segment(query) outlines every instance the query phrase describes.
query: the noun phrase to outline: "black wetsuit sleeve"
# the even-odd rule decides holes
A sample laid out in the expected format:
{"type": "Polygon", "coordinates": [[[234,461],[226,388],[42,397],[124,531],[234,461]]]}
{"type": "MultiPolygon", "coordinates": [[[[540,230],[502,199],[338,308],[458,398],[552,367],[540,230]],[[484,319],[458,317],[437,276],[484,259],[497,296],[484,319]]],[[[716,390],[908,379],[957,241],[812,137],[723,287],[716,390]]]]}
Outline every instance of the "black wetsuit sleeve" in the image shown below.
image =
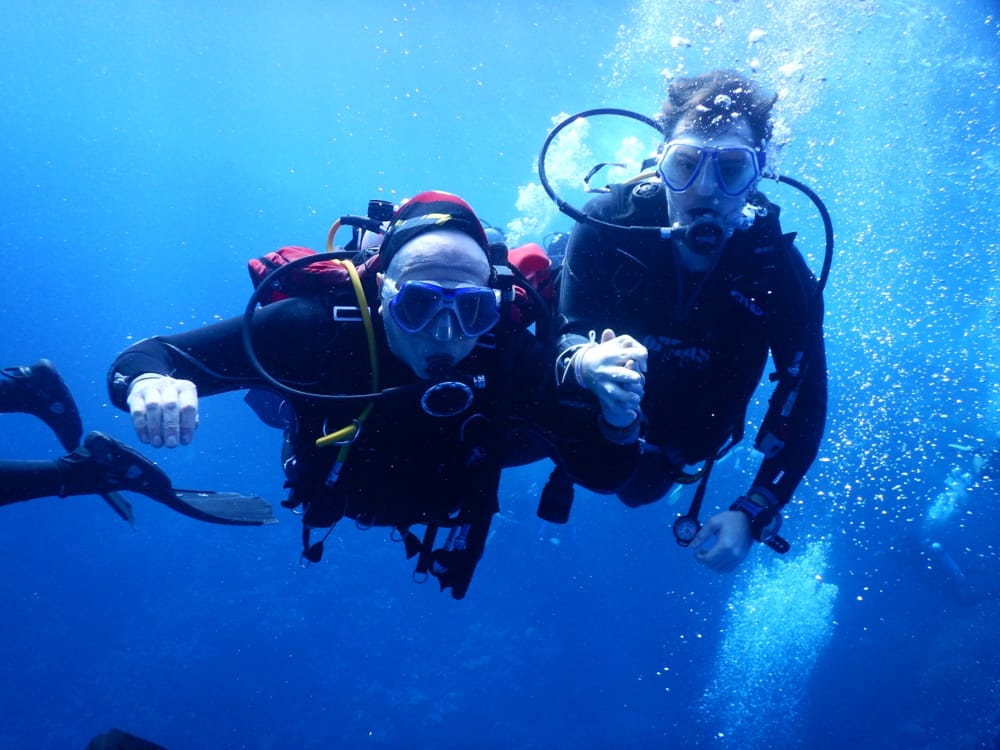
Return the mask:
{"type": "Polygon", "coordinates": [[[817,455],[825,427],[827,407],[827,369],[823,328],[823,300],[816,292],[816,282],[798,251],[789,246],[786,256],[788,260],[781,293],[775,295],[775,309],[769,317],[769,342],[778,380],[763,428],[779,431],[785,446],[773,456],[764,459],[753,483],[754,490],[763,490],[781,505],[787,503],[817,455]],[[784,418],[780,413],[794,379],[784,381],[790,385],[782,388],[782,381],[797,371],[801,360],[801,379],[790,408],[784,418]]]}
{"type": "MultiPolygon", "coordinates": [[[[608,270],[612,267],[608,255],[611,244],[603,229],[585,223],[577,223],[571,231],[560,277],[557,323],[557,350],[562,353],[575,345],[587,342],[590,331],[600,332],[606,325],[608,316],[617,304],[616,293],[608,277],[608,270]]],[[[600,219],[609,219],[618,203],[613,193],[591,201],[585,208],[587,214],[600,219]]]]}
{"type": "Polygon", "coordinates": [[[619,445],[605,438],[600,429],[598,420],[600,411],[594,398],[570,399],[557,394],[556,383],[552,375],[552,357],[547,346],[525,331],[517,347],[519,355],[513,370],[516,375],[514,381],[516,411],[521,417],[521,424],[542,437],[550,457],[568,471],[577,483],[596,492],[613,492],[621,486],[631,474],[638,460],[639,446],[637,442],[627,445],[619,445]]]}
{"type": "Polygon", "coordinates": [[[560,348],[586,341],[588,332],[602,326],[601,320],[614,302],[611,288],[606,275],[607,264],[602,261],[604,251],[599,230],[586,224],[578,224],[571,233],[563,268],[561,272],[558,317],[560,348]]]}
{"type": "MultiPolygon", "coordinates": [[[[116,407],[128,410],[126,401],[130,385],[135,378],[148,372],[194,381],[202,396],[266,384],[250,361],[243,344],[243,317],[227,320],[185,333],[142,340],[122,352],[113,363],[108,376],[109,394],[116,407]]],[[[273,376],[305,385],[317,379],[316,361],[329,355],[333,346],[332,325],[327,307],[317,298],[295,298],[272,304],[257,311],[253,317],[254,350],[259,360],[273,376]]]]}
{"type": "MultiPolygon", "coordinates": [[[[556,323],[557,327],[555,372],[560,423],[556,443],[559,449],[559,460],[579,484],[595,492],[610,493],[621,487],[635,468],[639,454],[639,444],[619,445],[606,439],[601,433],[598,420],[600,411],[596,397],[577,383],[569,364],[577,348],[589,341],[591,330],[598,336],[608,325],[610,313],[618,303],[616,291],[608,278],[609,252],[618,252],[604,230],[587,223],[577,223],[571,231],[561,271],[556,323]]],[[[602,220],[612,220],[621,210],[621,199],[616,191],[591,200],[584,209],[587,214],[602,220]]]]}
{"type": "Polygon", "coordinates": [[[574,482],[594,492],[607,494],[618,491],[630,477],[638,464],[640,445],[638,441],[628,445],[619,445],[606,440],[602,437],[596,418],[592,418],[586,427],[587,437],[564,440],[560,445],[559,455],[561,462],[573,478],[574,482]]]}
{"type": "MultiPolygon", "coordinates": [[[[586,392],[577,382],[571,370],[571,361],[578,348],[589,341],[591,331],[597,336],[608,326],[610,312],[616,308],[618,301],[613,284],[609,283],[608,274],[612,264],[608,254],[618,252],[604,230],[587,223],[577,223],[571,231],[561,271],[556,320],[556,362],[555,370],[561,397],[565,399],[587,398],[586,392]]],[[[589,215],[602,220],[613,219],[618,210],[619,202],[616,192],[600,196],[589,202],[584,210],[589,215]]]]}

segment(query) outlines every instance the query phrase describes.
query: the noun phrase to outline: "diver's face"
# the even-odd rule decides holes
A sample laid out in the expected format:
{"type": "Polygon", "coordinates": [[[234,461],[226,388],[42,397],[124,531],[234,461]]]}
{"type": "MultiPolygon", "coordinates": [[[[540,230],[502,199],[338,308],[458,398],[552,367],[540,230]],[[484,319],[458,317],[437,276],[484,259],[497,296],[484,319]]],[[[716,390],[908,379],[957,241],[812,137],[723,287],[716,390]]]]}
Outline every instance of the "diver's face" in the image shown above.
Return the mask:
{"type": "MultiPolygon", "coordinates": [[[[712,221],[722,226],[727,240],[741,223],[743,209],[747,203],[748,196],[756,182],[738,195],[728,195],[719,182],[718,171],[706,162],[698,171],[694,181],[688,188],[680,192],[667,189],[667,200],[671,221],[686,226],[698,219],[712,221]]],[[[693,130],[689,122],[682,119],[674,129],[669,142],[710,149],[745,147],[753,148],[750,128],[741,120],[708,134],[693,130]]],[[[696,267],[712,261],[706,258],[699,259],[696,254],[682,247],[681,254],[686,265],[696,267]]]]}
{"type": "Polygon", "coordinates": [[[425,232],[402,246],[392,260],[381,281],[380,309],[390,350],[410,367],[419,378],[431,378],[467,357],[478,343],[478,337],[465,334],[453,308],[439,309],[424,326],[414,331],[405,330],[388,310],[391,302],[405,282],[425,282],[449,289],[464,287],[487,287],[491,269],[483,250],[469,235],[453,230],[425,232]]]}

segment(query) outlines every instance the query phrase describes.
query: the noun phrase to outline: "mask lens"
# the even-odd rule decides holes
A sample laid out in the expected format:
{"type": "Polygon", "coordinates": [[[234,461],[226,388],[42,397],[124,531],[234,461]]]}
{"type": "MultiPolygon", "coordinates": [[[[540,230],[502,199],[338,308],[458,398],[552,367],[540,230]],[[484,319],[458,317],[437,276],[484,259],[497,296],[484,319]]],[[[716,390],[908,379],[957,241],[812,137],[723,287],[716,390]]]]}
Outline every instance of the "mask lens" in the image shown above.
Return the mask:
{"type": "Polygon", "coordinates": [[[471,337],[483,335],[499,321],[499,299],[496,291],[487,287],[471,287],[445,288],[433,283],[421,281],[413,281],[404,283],[389,303],[389,310],[397,324],[407,332],[416,333],[429,325],[441,310],[448,309],[452,312],[464,334],[471,337]]]}
{"type": "Polygon", "coordinates": [[[717,148],[701,148],[693,145],[673,143],[666,146],[658,168],[661,178],[671,191],[682,192],[690,188],[698,178],[705,164],[709,159],[714,163],[715,175],[719,189],[724,194],[731,196],[740,195],[751,187],[760,174],[757,156],[752,149],[745,147],[717,148]]]}
{"type": "Polygon", "coordinates": [[[453,299],[455,312],[461,327],[468,336],[480,336],[490,330],[499,320],[499,312],[497,296],[494,290],[489,288],[459,288],[454,291],[453,299]]]}
{"type": "Polygon", "coordinates": [[[749,189],[758,176],[759,172],[756,156],[753,151],[747,148],[722,148],[713,153],[719,184],[723,192],[732,196],[738,195],[749,189]]]}
{"type": "Polygon", "coordinates": [[[669,189],[676,192],[681,192],[687,189],[693,184],[699,173],[706,155],[704,150],[694,146],[683,144],[668,144],[661,159],[658,170],[662,179],[669,189]]]}
{"type": "Polygon", "coordinates": [[[415,333],[428,325],[442,306],[444,289],[420,282],[405,282],[389,303],[390,311],[398,325],[408,332],[415,333]]]}

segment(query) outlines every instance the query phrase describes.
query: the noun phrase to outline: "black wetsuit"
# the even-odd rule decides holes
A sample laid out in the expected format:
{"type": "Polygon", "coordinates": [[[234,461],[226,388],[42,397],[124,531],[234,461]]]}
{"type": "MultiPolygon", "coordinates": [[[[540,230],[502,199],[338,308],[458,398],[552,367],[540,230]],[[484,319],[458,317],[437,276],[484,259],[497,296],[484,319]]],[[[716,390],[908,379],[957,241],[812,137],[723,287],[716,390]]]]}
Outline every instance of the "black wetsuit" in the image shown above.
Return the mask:
{"type": "MultiPolygon", "coordinates": [[[[727,243],[715,268],[706,273],[689,273],[682,268],[675,250],[658,239],[627,238],[588,224],[577,224],[572,233],[562,273],[559,306],[560,353],[585,340],[589,332],[611,327],[619,334],[631,334],[648,348],[649,356],[643,408],[646,441],[660,450],[645,451],[638,470],[618,496],[631,506],[651,502],[666,493],[683,464],[696,464],[716,455],[730,439],[742,437],[746,408],[760,381],[770,351],[780,377],[782,399],[797,384],[799,390],[786,420],[770,414],[768,423],[779,422],[785,447],[764,461],[753,483],[770,503],[786,504],[817,453],[825,423],[827,383],[821,304],[814,278],[793,243],[794,235],[782,235],[776,206],[767,203],[768,210],[746,231],[737,231],[727,243]]],[[[628,226],[670,226],[665,189],[657,182],[618,186],[587,204],[586,213],[608,222],[628,226]]]]}
{"type": "MultiPolygon", "coordinates": [[[[373,315],[379,370],[379,387],[390,392],[376,401],[334,482],[330,475],[340,449],[314,446],[316,438],[350,425],[369,401],[325,401],[290,399],[297,421],[293,438],[295,466],[289,473],[290,498],[285,505],[302,505],[306,527],[328,527],[346,515],[364,525],[392,526],[403,531],[413,524],[452,526],[467,524],[466,555],[455,555],[446,563],[452,573],[440,575],[442,586],[452,586],[455,598],[463,596],[486,539],[491,517],[498,509],[498,487],[502,465],[523,462],[526,456],[540,458],[538,436],[563,459],[583,483],[607,490],[621,484],[634,464],[638,448],[617,446],[599,436],[596,413],[556,403],[551,353],[527,331],[518,328],[496,337],[488,334],[448,378],[473,382],[476,375],[484,375],[484,387],[474,387],[472,405],[457,416],[431,417],[421,408],[421,399],[431,382],[418,380],[410,368],[389,352],[379,315],[373,315]]],[[[372,389],[368,342],[355,305],[335,321],[330,298],[299,297],[265,306],[253,316],[255,352],[270,374],[302,391],[342,394],[366,394],[372,389]]],[[[241,319],[234,319],[182,334],[143,340],[122,353],[113,364],[108,382],[113,402],[124,410],[129,386],[140,373],[159,373],[196,382],[200,397],[241,388],[268,387],[248,360],[241,341],[241,319]]],[[[413,553],[416,540],[402,531],[413,553]]],[[[374,289],[369,289],[368,300],[378,299],[374,289]]]]}

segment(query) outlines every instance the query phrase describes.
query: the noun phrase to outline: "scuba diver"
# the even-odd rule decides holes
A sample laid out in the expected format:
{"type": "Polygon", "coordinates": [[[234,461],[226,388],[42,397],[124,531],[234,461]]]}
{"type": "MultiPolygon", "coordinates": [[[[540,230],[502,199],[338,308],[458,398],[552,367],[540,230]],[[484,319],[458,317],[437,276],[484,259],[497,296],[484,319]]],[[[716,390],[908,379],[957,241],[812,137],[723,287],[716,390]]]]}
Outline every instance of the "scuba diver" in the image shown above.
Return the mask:
{"type": "Polygon", "coordinates": [[[924,575],[947,595],[961,604],[975,604],[985,599],[1000,596],[1000,567],[993,552],[993,530],[998,523],[997,500],[1000,490],[1000,434],[994,430],[987,438],[967,444],[952,443],[948,447],[961,451],[962,457],[944,478],[943,487],[929,503],[919,534],[920,569],[924,575]],[[976,524],[965,523],[972,513],[976,519],[976,524]],[[981,448],[975,449],[976,442],[980,442],[981,448]]]}
{"type": "Polygon", "coordinates": [[[973,581],[969,572],[963,568],[943,544],[938,541],[926,541],[923,551],[928,561],[928,572],[934,573],[942,590],[948,595],[963,604],[973,604],[982,599],[985,594],[973,581]]]}
{"type": "Polygon", "coordinates": [[[198,397],[239,389],[270,388],[285,396],[290,432],[284,464],[290,495],[283,505],[303,515],[302,560],[317,563],[335,524],[346,516],[362,527],[385,526],[416,562],[416,580],[435,576],[456,600],[464,597],[485,546],[494,514],[499,511],[499,476],[523,447],[542,444],[581,484],[612,490],[629,475],[638,456],[637,438],[646,352],[634,339],[605,329],[583,371],[595,399],[564,404],[556,400],[552,349],[524,327],[510,324],[514,277],[505,257],[498,258],[472,208],[458,196],[434,191],[418,194],[394,212],[377,254],[364,259],[359,267],[333,253],[308,255],[287,263],[260,282],[243,316],[180,334],[146,339],[120,353],[108,374],[112,403],[130,412],[139,438],[146,444],[170,447],[192,443],[198,422],[198,397]],[[317,274],[345,272],[346,281],[294,294],[290,280],[303,262],[317,274]],[[256,305],[277,289],[283,298],[256,305]],[[437,532],[448,530],[446,540],[438,545],[437,532]],[[422,539],[412,527],[423,527],[422,539]]]}
{"type": "MultiPolygon", "coordinates": [[[[558,369],[565,391],[587,388],[587,362],[594,352],[592,332],[606,327],[629,333],[649,349],[648,371],[643,402],[643,447],[637,470],[616,494],[629,508],[656,502],[677,483],[698,483],[691,509],[675,521],[674,533],[681,546],[692,546],[699,561],[718,572],[732,570],[745,558],[755,539],[783,553],[789,546],[779,535],[781,512],[816,456],[825,424],[827,385],[821,292],[832,253],[832,228],[823,205],[815,197],[827,227],[827,258],[819,283],[779,222],[779,209],[759,191],[772,131],[771,110],[777,98],[735,71],[717,70],[672,81],[659,121],[643,120],[661,131],[665,139],[657,154],[655,171],[631,183],[610,185],[579,212],[557,199],[544,177],[544,152],[558,128],[551,133],[539,161],[543,184],[563,212],[575,218],[561,274],[558,308],[558,369]],[[747,408],[771,354],[777,371],[771,377],[777,384],[755,445],[765,458],[747,492],[701,524],[698,511],[712,464],[742,438],[747,408]]],[[[779,178],[810,194],[807,188],[784,176],[779,178]]]]}
{"type": "Polygon", "coordinates": [[[55,433],[67,454],[55,460],[0,460],[0,506],[43,497],[62,497],[99,494],[123,520],[134,525],[134,514],[130,503],[118,493],[123,490],[143,494],[185,515],[204,521],[230,525],[257,525],[274,521],[269,506],[259,498],[230,493],[203,491],[175,490],[166,474],[145,457],[113,438],[100,432],[89,432],[80,446],[83,431],[78,409],[70,392],[52,363],[44,359],[29,366],[14,366],[0,369],[0,412],[30,414],[41,418],[55,433]]]}

